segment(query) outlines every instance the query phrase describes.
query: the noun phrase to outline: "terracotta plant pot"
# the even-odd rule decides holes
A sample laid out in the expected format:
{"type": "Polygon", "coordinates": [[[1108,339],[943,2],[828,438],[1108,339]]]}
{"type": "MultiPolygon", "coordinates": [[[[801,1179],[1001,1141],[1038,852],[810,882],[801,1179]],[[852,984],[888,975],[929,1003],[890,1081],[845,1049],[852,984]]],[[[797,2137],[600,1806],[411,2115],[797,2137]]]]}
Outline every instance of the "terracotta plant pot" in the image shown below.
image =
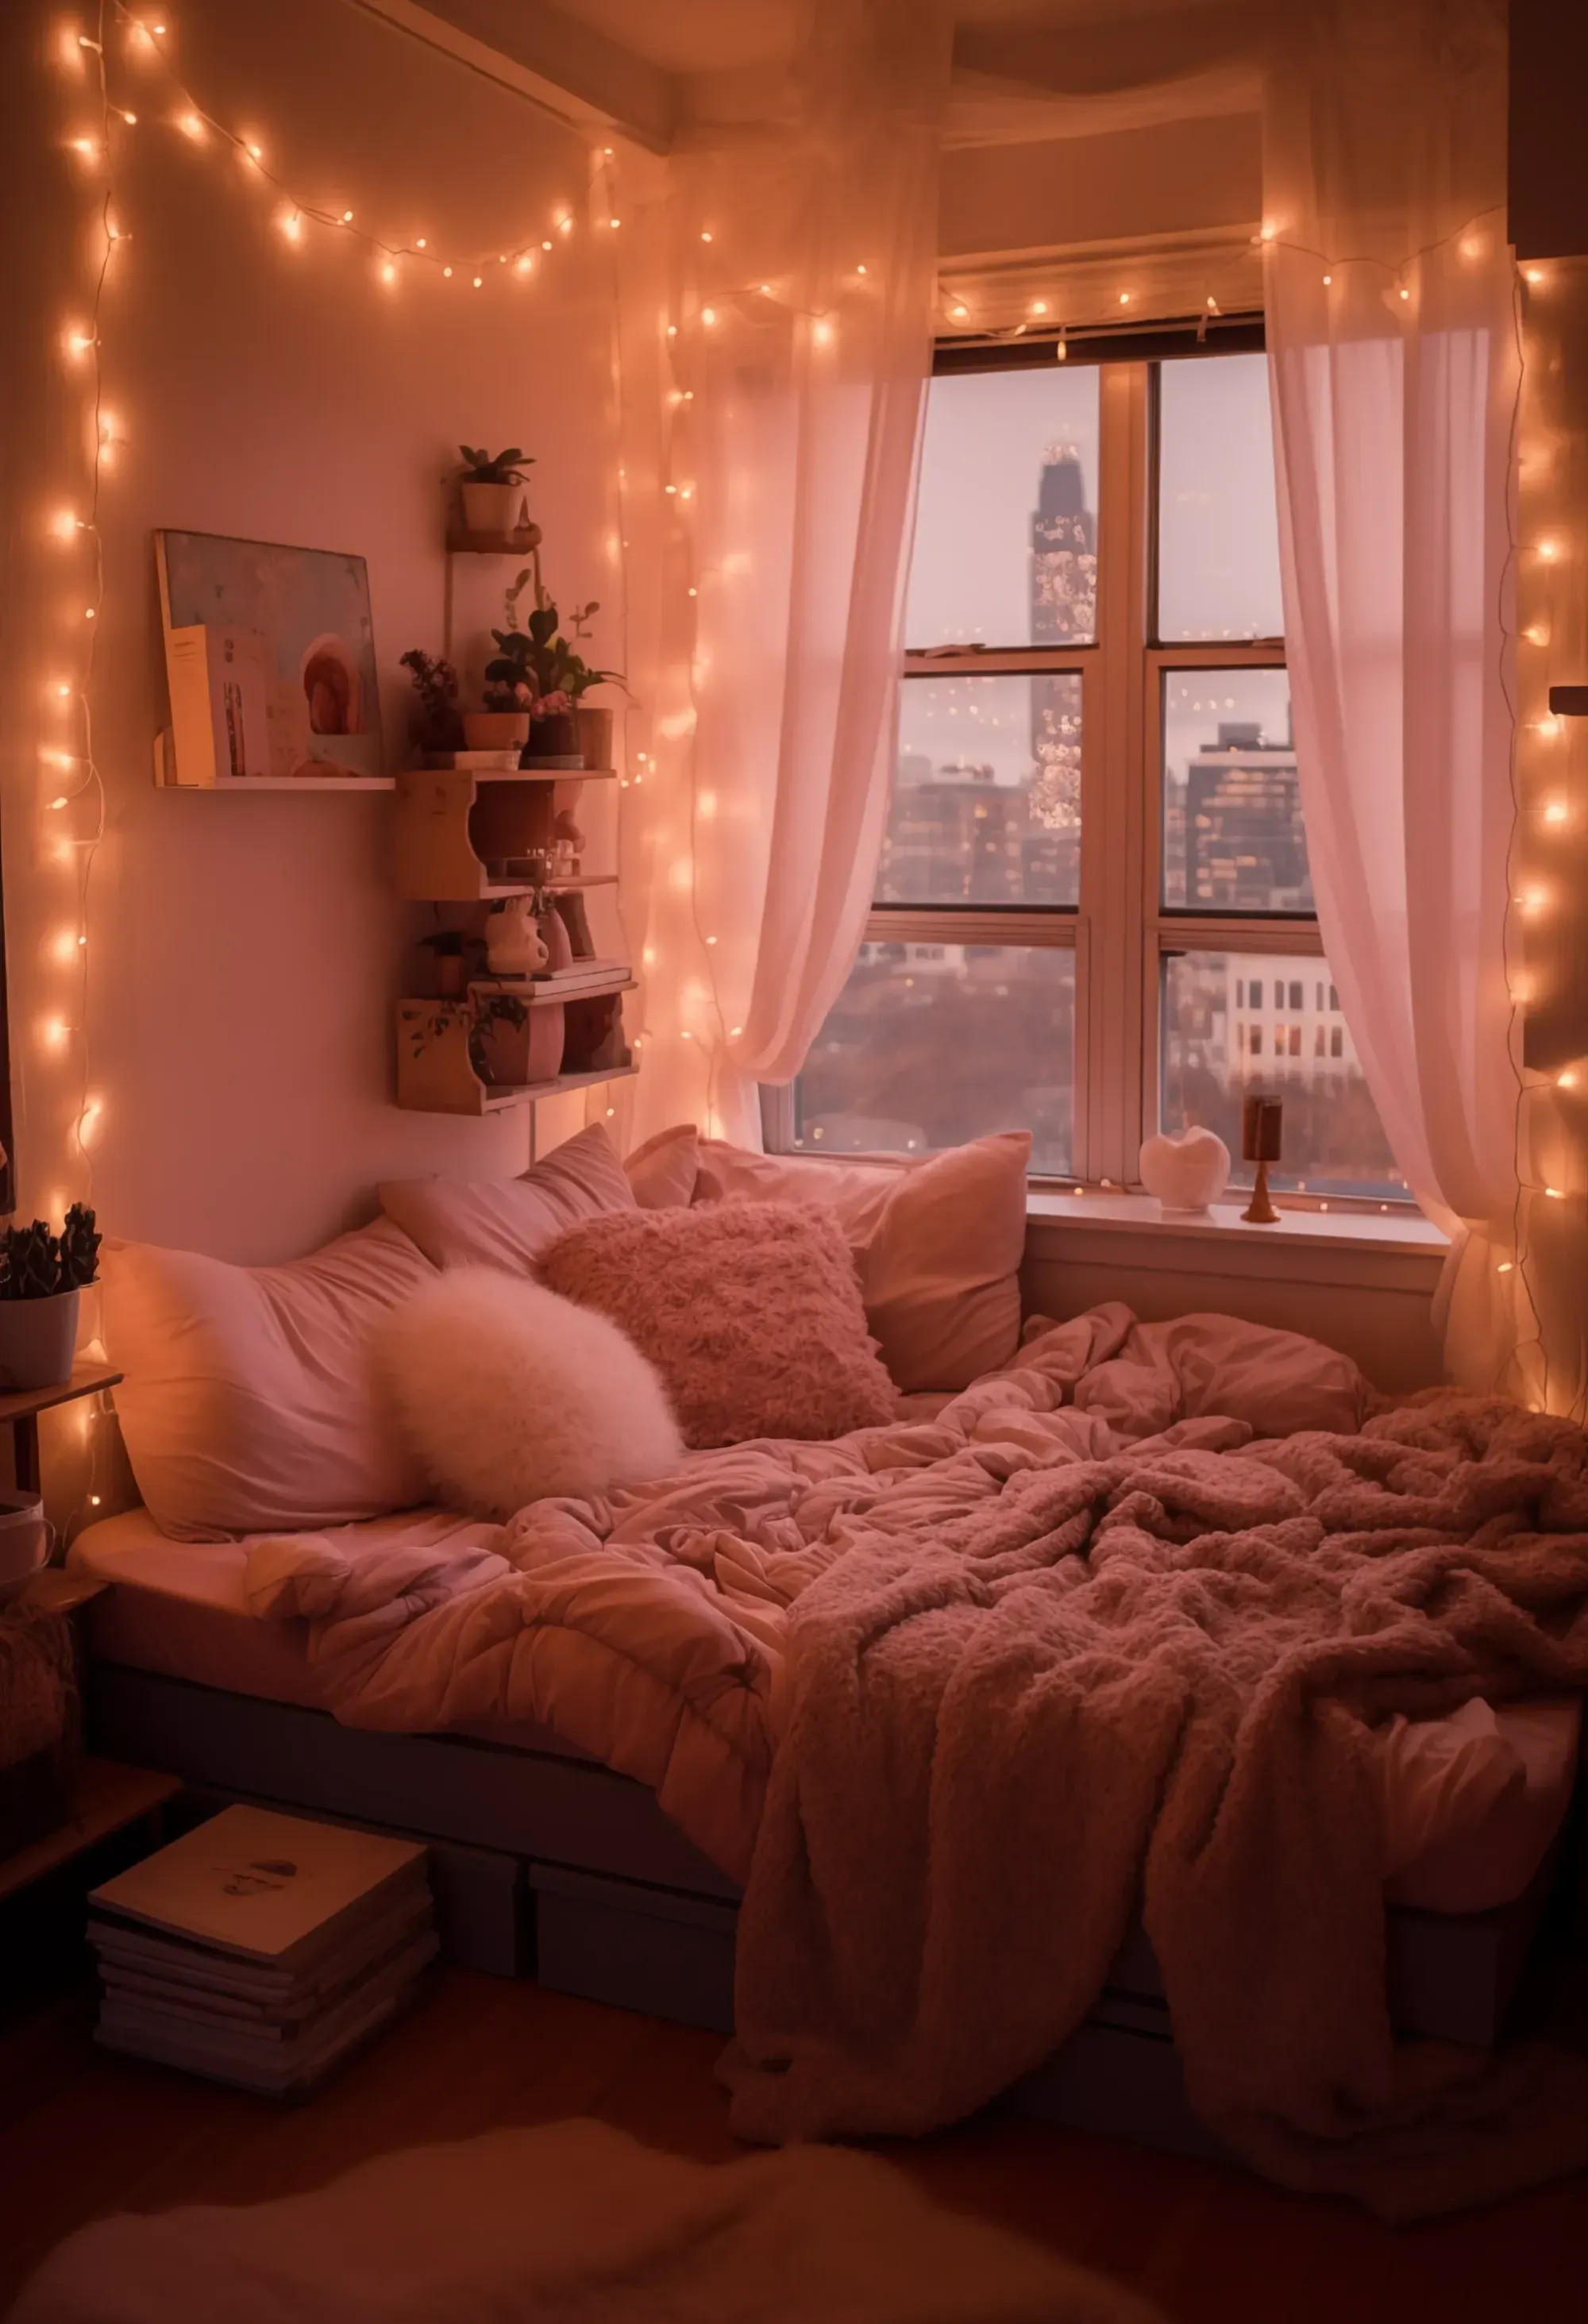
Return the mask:
{"type": "Polygon", "coordinates": [[[463,718],[466,745],[468,750],[504,750],[516,747],[522,749],[529,738],[531,722],[528,712],[476,711],[465,713],[463,718]]]}
{"type": "Polygon", "coordinates": [[[76,1289],[42,1297],[0,1300],[0,1393],[26,1391],[64,1384],[70,1377],[77,1336],[79,1294],[76,1289]]]}
{"type": "Polygon", "coordinates": [[[608,770],[614,766],[614,713],[611,708],[580,704],[575,709],[577,744],[587,770],[608,770]]]}
{"type": "Polygon", "coordinates": [[[518,530],[524,512],[524,486],[515,484],[464,482],[460,488],[465,527],[470,532],[506,536],[518,530]]]}

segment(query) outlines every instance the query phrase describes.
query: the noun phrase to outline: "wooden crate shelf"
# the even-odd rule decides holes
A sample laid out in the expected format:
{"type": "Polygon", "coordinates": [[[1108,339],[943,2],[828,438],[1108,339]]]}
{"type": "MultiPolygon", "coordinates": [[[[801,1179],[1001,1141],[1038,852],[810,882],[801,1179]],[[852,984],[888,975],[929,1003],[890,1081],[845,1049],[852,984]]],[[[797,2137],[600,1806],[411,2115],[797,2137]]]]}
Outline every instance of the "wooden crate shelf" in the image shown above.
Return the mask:
{"type": "Polygon", "coordinates": [[[516,817],[522,844],[501,851],[503,855],[531,854],[550,846],[556,814],[576,804],[578,789],[588,779],[611,779],[608,770],[428,770],[409,771],[399,778],[394,853],[398,891],[405,899],[444,903],[482,901],[528,892],[536,886],[564,893],[615,882],[615,874],[580,874],[543,882],[492,880],[480,840],[481,825],[500,828],[509,809],[501,787],[512,786],[524,794],[522,814],[516,817]]]}
{"type": "Polygon", "coordinates": [[[531,1084],[490,1084],[479,1078],[469,1051],[471,1011],[467,1002],[430,1000],[400,1000],[396,1004],[397,1061],[397,1102],[404,1109],[481,1117],[632,1075],[638,1070],[633,1063],[564,1074],[531,1084]]]}

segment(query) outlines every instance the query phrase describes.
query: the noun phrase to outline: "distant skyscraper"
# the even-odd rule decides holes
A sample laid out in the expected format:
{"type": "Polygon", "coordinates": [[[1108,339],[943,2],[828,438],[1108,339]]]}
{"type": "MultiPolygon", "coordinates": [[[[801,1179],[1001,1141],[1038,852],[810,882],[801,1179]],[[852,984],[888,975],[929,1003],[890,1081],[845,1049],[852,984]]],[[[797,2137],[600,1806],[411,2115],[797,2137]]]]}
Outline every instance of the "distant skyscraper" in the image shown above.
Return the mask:
{"type": "Polygon", "coordinates": [[[1079,457],[1072,446],[1054,446],[1048,451],[1040,475],[1038,508],[1031,520],[1031,643],[1066,645],[1091,641],[1095,633],[1096,557],[1094,516],[1085,505],[1085,485],[1079,457]]]}

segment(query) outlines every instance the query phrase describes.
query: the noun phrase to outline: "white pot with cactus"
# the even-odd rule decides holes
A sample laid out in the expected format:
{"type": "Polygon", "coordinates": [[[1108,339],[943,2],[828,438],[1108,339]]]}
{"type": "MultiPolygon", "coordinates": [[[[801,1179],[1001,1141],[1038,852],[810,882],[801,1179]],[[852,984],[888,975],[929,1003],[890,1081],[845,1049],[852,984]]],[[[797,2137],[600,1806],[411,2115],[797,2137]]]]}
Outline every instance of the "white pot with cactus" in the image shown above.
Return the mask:
{"type": "Polygon", "coordinates": [[[96,1280],[99,1241],[93,1211],[76,1204],[69,1210],[59,1238],[43,1221],[7,1229],[0,1244],[0,1393],[27,1392],[64,1384],[70,1377],[76,1344],[80,1289],[96,1280]]]}

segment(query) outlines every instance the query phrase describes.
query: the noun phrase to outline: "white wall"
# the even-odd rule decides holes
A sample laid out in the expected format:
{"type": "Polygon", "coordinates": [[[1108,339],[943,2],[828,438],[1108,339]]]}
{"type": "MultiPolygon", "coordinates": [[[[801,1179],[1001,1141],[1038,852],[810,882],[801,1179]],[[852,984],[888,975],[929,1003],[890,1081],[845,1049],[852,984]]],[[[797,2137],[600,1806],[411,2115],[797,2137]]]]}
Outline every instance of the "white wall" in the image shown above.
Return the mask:
{"type": "MultiPolygon", "coordinates": [[[[17,1139],[23,1215],[89,1190],[69,1133],[85,1085],[102,1100],[91,1184],[106,1230],[256,1262],[299,1253],[368,1212],[378,1178],[433,1169],[490,1176],[523,1167],[529,1131],[522,1112],[477,1123],[398,1111],[392,1103],[391,1000],[402,989],[405,946],[429,915],[393,900],[386,875],[390,798],[180,796],[154,788],[151,741],[166,715],[151,530],[171,525],[358,552],[367,558],[390,765],[402,764],[407,722],[403,649],[441,644],[441,479],[459,440],[521,443],[535,455],[531,505],[546,530],[548,580],[564,597],[613,599],[608,290],[582,225],[587,141],[355,9],[294,0],[249,9],[185,0],[167,45],[203,108],[257,139],[293,190],[390,237],[490,254],[542,235],[565,202],[581,220],[522,286],[493,264],[479,292],[462,264],[449,284],[411,264],[388,290],[363,246],[312,226],[295,252],[273,223],[281,202],[238,159],[172,126],[180,100],[158,67],[128,68],[118,33],[109,44],[116,99],[140,117],[114,130],[116,216],[133,238],[115,254],[101,322],[105,403],[126,435],[102,490],[106,591],[93,697],[106,825],[88,890],[88,986],[80,1012],[69,949],[76,875],[48,853],[36,761],[41,683],[76,630],[60,617],[83,593],[88,557],[41,545],[43,515],[84,495],[82,388],[58,360],[61,321],[83,314],[97,176],[60,148],[64,129],[98,130],[92,78],[74,84],[41,56],[41,32],[62,20],[29,1],[5,14],[0,167],[7,215],[28,221],[16,239],[0,383],[6,427],[4,693],[24,715],[4,721],[4,844],[17,1139]],[[84,1029],[59,1053],[40,1041],[40,1019],[59,1010],[84,1029]]],[[[458,586],[464,628],[481,631],[513,568],[465,562],[458,586]]],[[[596,635],[602,659],[615,659],[616,621],[596,635]]]]}

